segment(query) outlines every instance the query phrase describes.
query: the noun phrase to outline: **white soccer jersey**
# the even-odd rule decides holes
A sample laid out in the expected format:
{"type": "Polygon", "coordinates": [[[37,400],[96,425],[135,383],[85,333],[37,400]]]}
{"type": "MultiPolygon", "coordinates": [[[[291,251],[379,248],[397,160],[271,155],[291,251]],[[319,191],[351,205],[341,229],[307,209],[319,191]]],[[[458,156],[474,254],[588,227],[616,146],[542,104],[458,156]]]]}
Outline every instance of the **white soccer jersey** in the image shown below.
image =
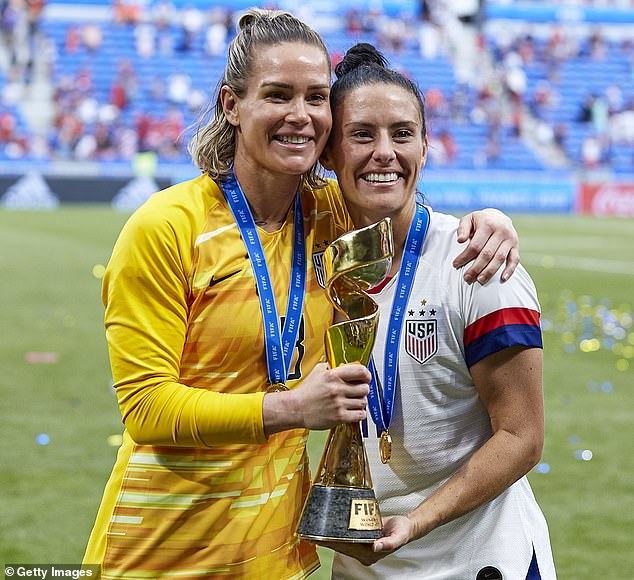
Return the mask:
{"type": "MultiPolygon", "coordinates": [[[[450,262],[461,251],[456,239],[457,218],[430,211],[430,224],[404,320],[399,356],[399,378],[390,430],[393,442],[391,460],[386,465],[380,462],[376,426],[369,421],[366,443],[374,487],[383,517],[407,514],[455,473],[492,434],[489,418],[470,376],[469,367],[489,354],[513,345],[542,347],[536,290],[526,271],[520,266],[509,281],[500,284],[499,274],[485,285],[464,283],[462,271],[456,270],[450,262]]],[[[436,529],[421,539],[409,544],[368,568],[351,558],[337,554],[333,566],[333,578],[414,578],[424,580],[473,580],[492,577],[480,572],[488,566],[496,568],[504,580],[525,580],[534,552],[542,579],[555,579],[555,574],[546,522],[525,476],[494,500],[459,518],[436,529]]],[[[397,277],[372,297],[380,304],[380,324],[374,355],[379,377],[383,383],[384,347],[397,277]]]]}

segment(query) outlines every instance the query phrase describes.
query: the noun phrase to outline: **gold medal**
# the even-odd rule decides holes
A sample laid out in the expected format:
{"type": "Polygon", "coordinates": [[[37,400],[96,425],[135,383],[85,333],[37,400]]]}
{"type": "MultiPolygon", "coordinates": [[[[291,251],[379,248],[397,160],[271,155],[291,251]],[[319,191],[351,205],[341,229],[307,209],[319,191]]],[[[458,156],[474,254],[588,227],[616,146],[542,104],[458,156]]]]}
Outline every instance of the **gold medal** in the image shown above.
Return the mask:
{"type": "Polygon", "coordinates": [[[392,440],[388,431],[383,431],[380,437],[379,448],[381,461],[385,464],[390,461],[391,455],[392,440]]]}
{"type": "Polygon", "coordinates": [[[269,386],[266,390],[267,393],[280,392],[287,391],[289,390],[287,386],[283,383],[274,383],[269,386]]]}

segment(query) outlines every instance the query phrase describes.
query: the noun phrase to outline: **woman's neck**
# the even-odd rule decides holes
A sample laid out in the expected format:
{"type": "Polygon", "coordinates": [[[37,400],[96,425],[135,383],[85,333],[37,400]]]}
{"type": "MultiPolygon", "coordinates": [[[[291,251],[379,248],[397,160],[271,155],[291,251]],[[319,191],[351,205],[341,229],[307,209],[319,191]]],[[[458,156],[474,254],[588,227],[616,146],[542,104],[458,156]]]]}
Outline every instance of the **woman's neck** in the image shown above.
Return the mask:
{"type": "Polygon", "coordinates": [[[272,175],[262,171],[258,172],[251,170],[246,163],[240,163],[236,160],[234,167],[237,179],[250,207],[256,225],[269,232],[277,231],[285,221],[289,210],[294,201],[300,180],[299,176],[288,176],[272,175]]]}

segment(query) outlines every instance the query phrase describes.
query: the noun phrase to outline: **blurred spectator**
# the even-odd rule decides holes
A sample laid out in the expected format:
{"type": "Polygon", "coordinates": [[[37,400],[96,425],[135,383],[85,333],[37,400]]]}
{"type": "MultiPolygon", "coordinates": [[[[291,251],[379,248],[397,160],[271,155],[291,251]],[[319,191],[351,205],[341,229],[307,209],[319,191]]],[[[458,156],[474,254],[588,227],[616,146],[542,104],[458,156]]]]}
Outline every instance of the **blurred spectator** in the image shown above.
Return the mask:
{"type": "Polygon", "coordinates": [[[75,83],[74,87],[77,93],[83,95],[87,95],[92,92],[94,87],[93,82],[93,70],[88,66],[82,66],[77,72],[75,78],[75,83]]]}
{"type": "Polygon", "coordinates": [[[122,83],[119,79],[116,79],[111,87],[110,96],[110,102],[116,107],[120,110],[122,110],[126,108],[128,104],[128,101],[125,89],[122,83]]]}
{"type": "Polygon", "coordinates": [[[94,52],[100,49],[103,40],[101,27],[95,24],[85,24],[81,30],[81,38],[84,46],[90,51],[94,52]]]}
{"type": "Polygon", "coordinates": [[[546,80],[542,80],[537,83],[535,88],[528,104],[531,114],[538,119],[545,120],[549,118],[549,112],[559,106],[560,100],[558,92],[554,90],[552,84],[546,80]]]}
{"type": "Polygon", "coordinates": [[[134,101],[137,96],[139,88],[139,80],[133,62],[129,59],[125,58],[118,61],[117,64],[117,71],[115,79],[115,84],[121,85],[126,103],[134,101]]]}
{"type": "Polygon", "coordinates": [[[29,84],[31,79],[36,38],[36,34],[38,25],[37,20],[41,12],[42,6],[36,2],[32,6],[24,0],[5,0],[0,5],[0,36],[7,50],[9,68],[17,70],[22,81],[29,84]]]}
{"type": "Polygon", "coordinates": [[[139,112],[136,116],[136,131],[138,142],[138,150],[142,152],[155,150],[156,143],[153,142],[153,133],[152,135],[154,120],[150,114],[143,112],[139,112]]]}
{"type": "Polygon", "coordinates": [[[162,145],[165,150],[169,151],[171,156],[179,156],[178,143],[184,129],[184,124],[183,113],[179,108],[171,107],[167,111],[164,119],[161,124],[161,135],[162,145]]]}
{"type": "Polygon", "coordinates": [[[25,0],[27,8],[27,17],[29,25],[29,34],[32,38],[39,32],[41,16],[45,5],[45,0],[25,0]]]}
{"type": "Polygon", "coordinates": [[[95,122],[99,114],[100,106],[97,100],[93,97],[89,96],[84,98],[77,104],[76,109],[77,114],[82,123],[86,125],[89,125],[95,122]]]}
{"type": "Polygon", "coordinates": [[[567,127],[565,123],[560,122],[555,125],[553,131],[553,143],[558,149],[560,153],[564,153],[566,149],[566,145],[568,136],[568,131],[567,127]]]}
{"type": "Polygon", "coordinates": [[[205,19],[203,14],[199,9],[192,5],[188,5],[183,10],[181,14],[181,35],[180,42],[177,46],[177,50],[181,52],[189,52],[194,49],[197,36],[205,24],[205,19]]]}
{"type": "Polygon", "coordinates": [[[442,129],[439,133],[437,138],[432,137],[429,147],[429,151],[430,159],[434,165],[444,166],[453,164],[457,157],[458,153],[458,147],[452,135],[445,129],[442,129]]]}
{"type": "MultiPolygon", "coordinates": [[[[612,116],[609,121],[609,136],[612,142],[618,144],[623,144],[634,148],[634,96],[630,101],[628,108],[612,116]]],[[[634,154],[634,150],[630,153],[634,154]]]]}
{"type": "Polygon", "coordinates": [[[517,52],[521,59],[523,66],[530,66],[535,60],[535,50],[534,41],[533,37],[529,33],[518,40],[517,52]]]}
{"type": "Polygon", "coordinates": [[[5,82],[1,89],[0,97],[2,105],[10,107],[16,106],[21,100],[24,94],[24,89],[22,81],[22,76],[20,70],[15,67],[8,69],[5,82]]]}
{"type": "Polygon", "coordinates": [[[84,126],[77,116],[71,112],[63,112],[55,116],[54,125],[55,131],[52,137],[52,147],[56,155],[65,158],[73,158],[75,149],[79,142],[84,132],[84,126]]]}
{"type": "Polygon", "coordinates": [[[377,34],[378,45],[383,50],[387,52],[397,53],[402,51],[406,46],[410,32],[406,23],[401,18],[384,16],[380,19],[377,34]]]}
{"type": "Polygon", "coordinates": [[[210,13],[210,24],[207,29],[205,36],[205,52],[211,56],[219,56],[224,54],[226,49],[230,23],[230,16],[227,10],[221,7],[214,7],[210,13]]]}
{"type": "Polygon", "coordinates": [[[2,111],[0,114],[0,143],[5,144],[14,140],[15,138],[15,131],[17,126],[17,122],[15,116],[11,112],[7,111],[2,111]]]}
{"type": "Polygon", "coordinates": [[[499,161],[501,154],[501,148],[499,128],[497,127],[490,127],[487,133],[486,142],[484,152],[484,161],[485,165],[493,165],[499,161]]]}
{"type": "Polygon", "coordinates": [[[157,51],[160,56],[171,56],[174,52],[175,41],[174,36],[171,29],[158,29],[156,40],[157,47],[157,51]]]}
{"type": "Polygon", "coordinates": [[[590,121],[597,132],[602,133],[607,129],[608,117],[608,105],[606,100],[600,95],[593,94],[591,99],[590,108],[590,121]]]}
{"type": "Polygon", "coordinates": [[[154,24],[147,22],[145,22],[138,25],[134,31],[136,53],[143,58],[148,59],[154,56],[156,51],[156,28],[154,24]]]}
{"type": "Polygon", "coordinates": [[[115,139],[117,146],[117,154],[119,159],[128,160],[133,160],[138,152],[138,139],[135,130],[132,128],[127,126],[119,125],[116,130],[115,139]]]}
{"type": "Polygon", "coordinates": [[[39,61],[40,68],[44,78],[50,79],[53,74],[54,68],[59,58],[59,54],[56,42],[51,37],[43,36],[40,41],[39,53],[40,63],[39,61]]]}
{"type": "Polygon", "coordinates": [[[576,120],[581,123],[590,123],[592,120],[592,112],[593,104],[596,98],[596,94],[587,94],[582,103],[578,114],[576,120]]]}
{"type": "Polygon", "coordinates": [[[449,117],[449,106],[443,92],[440,88],[431,86],[426,92],[425,99],[426,112],[431,119],[445,119],[449,117]]]}
{"type": "Polygon", "coordinates": [[[427,20],[422,20],[419,25],[418,30],[418,35],[419,53],[421,57],[427,60],[433,60],[443,53],[442,44],[442,35],[440,26],[434,22],[427,20]]]}
{"type": "Polygon", "coordinates": [[[469,120],[476,125],[486,125],[497,126],[501,121],[500,117],[502,113],[498,96],[500,91],[494,80],[482,88],[477,95],[476,100],[470,112],[469,120]]]}
{"type": "Polygon", "coordinates": [[[567,35],[563,27],[559,24],[555,24],[552,28],[544,51],[544,59],[548,72],[548,79],[554,82],[558,81],[560,77],[560,71],[562,63],[571,58],[576,57],[579,51],[578,45],[572,36],[567,35]]]}
{"type": "Polygon", "coordinates": [[[155,75],[150,79],[148,91],[150,98],[157,102],[165,100],[166,93],[165,80],[160,76],[155,75]]]}
{"type": "Polygon", "coordinates": [[[151,7],[151,22],[160,30],[165,30],[169,29],[172,23],[176,21],[177,11],[171,0],[159,0],[151,7]]]}
{"type": "Polygon", "coordinates": [[[93,133],[95,140],[95,148],[94,157],[99,160],[111,160],[116,158],[116,149],[113,137],[113,127],[100,121],[94,128],[93,133]]]}
{"type": "Polygon", "coordinates": [[[624,103],[623,94],[621,89],[617,84],[612,84],[607,87],[604,92],[606,99],[607,106],[608,110],[608,115],[612,115],[622,111],[624,103]]]}
{"type": "Polygon", "coordinates": [[[586,56],[595,61],[602,61],[606,59],[607,55],[607,45],[605,39],[600,31],[598,30],[592,33],[580,52],[581,56],[586,56]]]}
{"type": "Polygon", "coordinates": [[[170,74],[167,80],[167,98],[170,103],[177,105],[184,105],[187,101],[191,87],[191,79],[188,74],[181,72],[170,74]]]}
{"type": "Polygon", "coordinates": [[[34,135],[30,143],[28,154],[29,158],[35,160],[46,160],[50,159],[50,152],[47,141],[44,136],[40,135],[34,135]]]}
{"type": "Polygon", "coordinates": [[[18,130],[18,122],[16,116],[11,112],[3,110],[0,114],[0,155],[13,159],[23,158],[28,152],[28,138],[18,130]]]}
{"type": "Polygon", "coordinates": [[[595,134],[588,134],[583,140],[581,148],[581,160],[584,167],[588,169],[597,168],[602,162],[604,153],[602,140],[595,134]]]}
{"type": "Polygon", "coordinates": [[[76,53],[79,49],[81,45],[81,37],[79,29],[76,25],[71,25],[66,28],[64,47],[64,52],[67,54],[71,54],[76,53]]]}
{"type": "Polygon", "coordinates": [[[196,116],[207,103],[208,101],[208,96],[204,92],[199,89],[195,88],[189,92],[187,100],[187,107],[190,113],[196,116]]]}
{"type": "Polygon", "coordinates": [[[512,51],[504,58],[503,80],[505,88],[508,92],[512,101],[516,103],[522,103],[527,86],[527,81],[526,74],[523,68],[521,58],[517,52],[512,51]]]}
{"type": "Polygon", "coordinates": [[[450,111],[451,119],[459,123],[463,123],[468,120],[469,106],[469,87],[461,83],[456,85],[451,96],[450,111]]]}
{"type": "Polygon", "coordinates": [[[448,163],[453,163],[457,156],[458,152],[458,148],[456,143],[454,139],[448,131],[444,130],[439,133],[439,142],[442,147],[445,156],[448,163]]]}
{"type": "Polygon", "coordinates": [[[121,24],[136,24],[140,22],[142,15],[142,9],[141,4],[133,0],[113,0],[113,10],[115,22],[121,24]]]}
{"type": "Polygon", "coordinates": [[[355,8],[351,8],[346,11],[344,18],[345,24],[345,29],[348,34],[353,37],[357,36],[364,31],[363,28],[360,12],[355,8]]]}
{"type": "Polygon", "coordinates": [[[371,5],[367,10],[363,10],[360,14],[360,21],[361,29],[364,34],[372,34],[378,31],[380,22],[383,16],[382,11],[378,7],[371,5]]]}

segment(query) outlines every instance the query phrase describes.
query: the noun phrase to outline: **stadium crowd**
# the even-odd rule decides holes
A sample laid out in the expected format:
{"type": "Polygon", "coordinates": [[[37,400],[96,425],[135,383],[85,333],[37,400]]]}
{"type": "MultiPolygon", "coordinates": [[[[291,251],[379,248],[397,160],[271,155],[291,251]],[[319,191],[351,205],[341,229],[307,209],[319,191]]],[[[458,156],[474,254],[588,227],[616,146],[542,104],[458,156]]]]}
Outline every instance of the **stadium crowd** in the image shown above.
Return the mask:
{"type": "MultiPolygon", "coordinates": [[[[376,43],[403,71],[417,80],[425,93],[431,131],[430,166],[513,168],[513,158],[505,159],[509,145],[530,143],[524,154],[535,157],[535,167],[599,168],[619,160],[626,171],[634,166],[634,52],[631,38],[607,38],[599,27],[571,35],[561,24],[538,27],[527,22],[523,28],[490,34],[479,15],[467,18],[447,11],[445,2],[424,1],[420,17],[351,8],[341,9],[340,27],[351,43],[361,39],[376,43]],[[580,91],[567,71],[571,63],[584,62],[590,67],[615,59],[627,64],[625,87],[616,78],[580,91]],[[449,84],[421,78],[417,68],[437,60],[454,65],[447,73],[449,84]],[[482,139],[477,148],[463,134],[471,126],[482,139]],[[467,59],[461,47],[469,37],[473,39],[467,59]],[[539,149],[548,153],[539,158],[539,149]]],[[[147,4],[126,0],[114,0],[109,20],[53,22],[45,20],[44,0],[3,0],[0,14],[3,60],[0,75],[0,157],[12,159],[130,160],[139,152],[154,151],[160,160],[187,161],[185,131],[208,99],[212,88],[189,67],[160,67],[163,58],[200,63],[223,61],[228,41],[235,35],[235,11],[217,6],[204,10],[192,4],[175,5],[171,0],[159,0],[147,4]],[[28,96],[36,58],[45,63],[41,66],[53,87],[48,130],[32,130],[20,113],[20,102],[28,96]]],[[[333,46],[331,57],[336,65],[343,47],[333,46]]],[[[633,2],[615,0],[608,5],[629,8],[633,2]]]]}

